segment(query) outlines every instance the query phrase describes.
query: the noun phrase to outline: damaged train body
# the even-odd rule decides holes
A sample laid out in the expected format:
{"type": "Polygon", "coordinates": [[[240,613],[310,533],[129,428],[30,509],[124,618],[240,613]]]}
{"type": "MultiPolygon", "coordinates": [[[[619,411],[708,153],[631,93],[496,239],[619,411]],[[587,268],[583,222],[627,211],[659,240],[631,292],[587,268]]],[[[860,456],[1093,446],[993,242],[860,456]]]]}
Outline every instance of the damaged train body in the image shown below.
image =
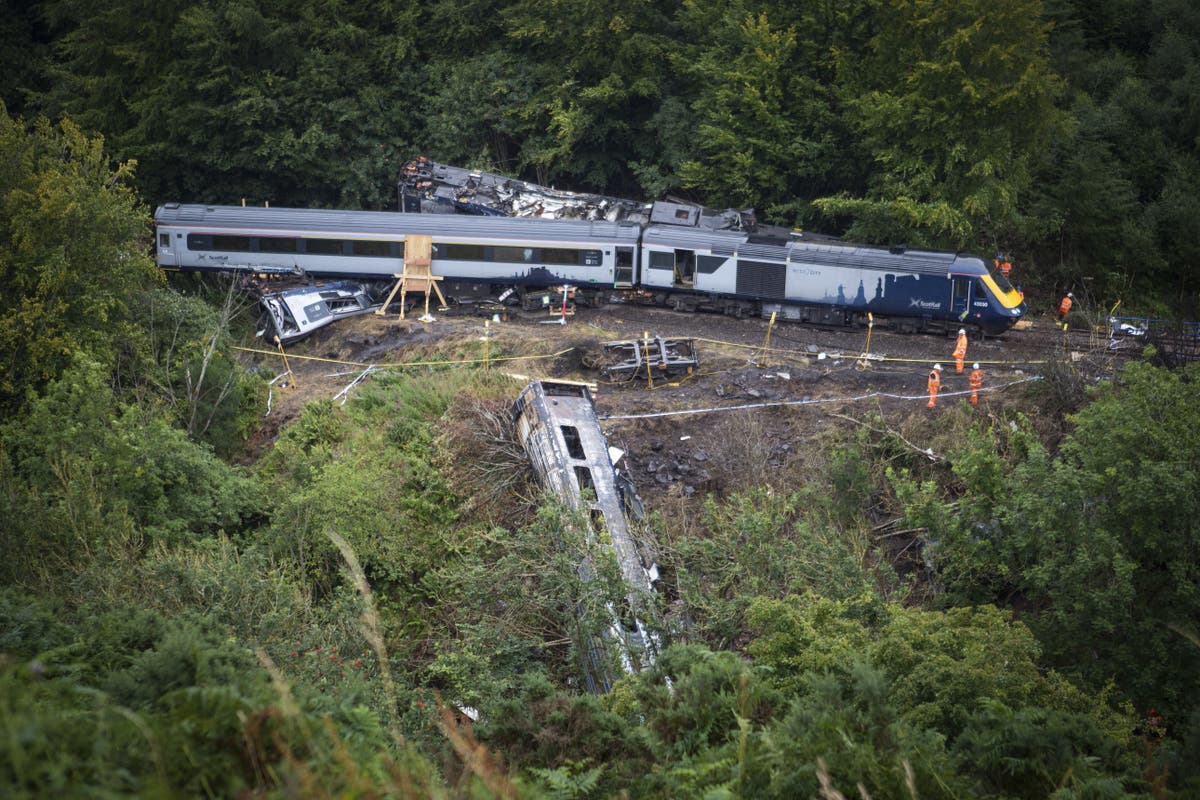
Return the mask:
{"type": "MultiPolygon", "coordinates": [[[[522,391],[513,408],[514,426],[542,485],[575,513],[590,549],[609,550],[619,572],[623,588],[616,596],[606,596],[602,622],[596,627],[581,607],[579,646],[585,680],[590,692],[607,692],[618,678],[641,670],[653,662],[662,644],[656,631],[654,597],[659,574],[648,544],[648,534],[637,522],[642,507],[630,480],[616,468],[614,455],[600,427],[588,385],[568,382],[534,381],[522,391]]],[[[587,582],[597,581],[597,566],[590,558],[578,566],[579,575],[587,582]]]]}
{"type": "Polygon", "coordinates": [[[303,286],[280,290],[274,290],[258,287],[253,289],[261,311],[257,335],[263,338],[285,344],[298,340],[339,319],[371,312],[382,307],[390,286],[385,282],[344,280],[312,286],[303,286]]]}
{"type": "Polygon", "coordinates": [[[682,222],[712,230],[754,230],[757,224],[753,209],[727,209],[719,211],[679,200],[642,202],[596,194],[560,190],[493,173],[448,166],[420,157],[408,162],[402,170],[398,186],[399,208],[405,213],[458,213],[485,216],[572,220],[628,221],[641,225],[682,222]]]}
{"type": "Polygon", "coordinates": [[[1021,296],[987,260],[955,253],[879,248],[811,240],[791,232],[707,229],[699,225],[699,214],[684,208],[672,223],[594,220],[553,220],[479,216],[169,204],[157,209],[157,260],[162,269],[296,274],[343,279],[389,279],[404,272],[406,243],[430,255],[429,268],[451,304],[507,304],[539,309],[553,287],[574,286],[576,302],[586,306],[614,302],[644,302],[686,311],[713,311],[738,316],[778,313],[782,318],[828,326],[865,325],[870,317],[878,325],[913,331],[943,331],[964,326],[992,336],[1004,333],[1027,311],[1021,296]]]}

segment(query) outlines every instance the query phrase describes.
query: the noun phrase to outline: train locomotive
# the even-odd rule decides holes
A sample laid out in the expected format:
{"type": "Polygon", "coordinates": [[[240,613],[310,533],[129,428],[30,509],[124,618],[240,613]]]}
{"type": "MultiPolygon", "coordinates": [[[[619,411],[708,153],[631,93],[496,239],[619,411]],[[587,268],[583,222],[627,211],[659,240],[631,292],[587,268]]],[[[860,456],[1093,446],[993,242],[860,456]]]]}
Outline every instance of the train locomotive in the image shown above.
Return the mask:
{"type": "Polygon", "coordinates": [[[834,241],[815,241],[789,231],[713,230],[696,225],[697,209],[676,204],[657,204],[649,221],[560,220],[432,214],[222,206],[170,203],[156,209],[158,265],[165,270],[237,271],[387,281],[404,272],[405,244],[424,236],[431,255],[431,269],[450,303],[539,303],[552,287],[575,286],[576,303],[599,304],[613,300],[650,303],[687,311],[708,310],[739,316],[777,314],[782,318],[828,326],[864,325],[868,320],[905,331],[939,331],[966,326],[986,335],[1002,335],[1027,311],[1019,293],[983,259],[958,253],[861,246],[834,241]]]}

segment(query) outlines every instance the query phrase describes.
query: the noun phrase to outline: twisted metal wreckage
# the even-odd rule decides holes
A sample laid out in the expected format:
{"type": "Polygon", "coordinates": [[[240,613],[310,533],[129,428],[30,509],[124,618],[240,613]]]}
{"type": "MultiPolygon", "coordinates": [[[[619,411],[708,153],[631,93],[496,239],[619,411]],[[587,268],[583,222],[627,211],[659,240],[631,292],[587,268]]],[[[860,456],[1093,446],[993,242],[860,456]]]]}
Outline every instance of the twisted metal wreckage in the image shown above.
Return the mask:
{"type": "MultiPolygon", "coordinates": [[[[730,209],[715,211],[677,199],[647,203],[594,194],[559,190],[495,174],[444,165],[420,156],[404,165],[398,187],[400,212],[419,213],[462,214],[491,217],[624,221],[645,225],[657,223],[675,224],[685,218],[691,226],[713,230],[753,230],[756,225],[753,209],[730,209]]],[[[276,290],[261,282],[248,282],[247,287],[257,298],[261,309],[259,335],[272,342],[276,336],[281,344],[292,343],[339,319],[382,309],[388,298],[389,281],[343,280],[337,282],[276,290]]]]}
{"type": "Polygon", "coordinates": [[[585,556],[576,569],[583,582],[603,594],[601,621],[593,620],[582,602],[575,602],[579,625],[576,638],[588,691],[607,692],[617,679],[652,665],[662,645],[655,597],[661,580],[644,520],[644,508],[630,479],[616,467],[624,453],[608,444],[597,417],[589,384],[557,381],[535,381],[526,386],[513,406],[513,417],[518,439],[524,447],[542,485],[572,512],[576,525],[581,526],[586,548],[598,556],[585,556]],[[620,589],[606,591],[595,558],[604,558],[611,553],[620,575],[620,589]]]}

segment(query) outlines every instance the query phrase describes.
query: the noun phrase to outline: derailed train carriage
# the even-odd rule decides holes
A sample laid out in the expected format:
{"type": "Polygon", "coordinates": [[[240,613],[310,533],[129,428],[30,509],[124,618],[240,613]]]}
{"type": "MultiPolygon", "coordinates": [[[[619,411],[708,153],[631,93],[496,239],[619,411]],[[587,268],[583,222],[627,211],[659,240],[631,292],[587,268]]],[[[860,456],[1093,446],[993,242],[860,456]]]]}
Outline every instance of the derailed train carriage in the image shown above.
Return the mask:
{"type": "MultiPolygon", "coordinates": [[[[533,381],[520,393],[512,412],[518,439],[522,443],[543,486],[573,511],[590,548],[610,549],[620,575],[621,589],[604,599],[605,609],[599,630],[590,629],[591,622],[581,608],[579,646],[588,691],[607,692],[621,675],[637,672],[654,662],[661,645],[656,629],[654,598],[659,575],[645,530],[638,524],[641,508],[633,486],[616,467],[606,439],[601,430],[588,385],[568,382],[533,381]]],[[[589,558],[578,565],[579,576],[587,583],[598,582],[597,565],[589,558]]]]}
{"type": "Polygon", "coordinates": [[[1002,335],[1024,315],[1026,308],[1018,292],[982,258],[955,253],[881,248],[811,240],[785,231],[716,230],[699,226],[699,210],[668,203],[644,225],[634,221],[575,221],[453,215],[168,204],[156,210],[158,263],[163,269],[260,272],[371,280],[390,279],[404,271],[405,246],[429,246],[431,274],[442,278],[441,287],[450,302],[538,305],[551,287],[573,285],[577,302],[599,304],[613,300],[654,303],[682,310],[710,310],[738,316],[778,312],[782,318],[831,326],[865,324],[868,319],[904,330],[931,332],[966,326],[988,335],[1002,335]]]}

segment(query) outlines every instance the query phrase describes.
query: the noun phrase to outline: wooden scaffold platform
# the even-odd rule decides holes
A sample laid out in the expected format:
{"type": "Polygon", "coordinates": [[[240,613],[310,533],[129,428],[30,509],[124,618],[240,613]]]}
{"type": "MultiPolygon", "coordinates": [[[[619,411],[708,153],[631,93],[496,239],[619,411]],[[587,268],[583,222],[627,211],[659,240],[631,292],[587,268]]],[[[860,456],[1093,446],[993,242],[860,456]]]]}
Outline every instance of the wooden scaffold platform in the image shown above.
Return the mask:
{"type": "Polygon", "coordinates": [[[431,275],[432,236],[427,235],[408,235],[405,242],[404,268],[401,274],[392,276],[398,279],[382,307],[374,313],[384,315],[398,291],[400,295],[400,320],[405,318],[406,296],[408,292],[419,292],[425,295],[424,314],[420,317],[420,321],[432,321],[433,317],[429,313],[429,300],[431,291],[436,294],[442,308],[446,307],[447,303],[438,283],[443,277],[431,275]]]}

